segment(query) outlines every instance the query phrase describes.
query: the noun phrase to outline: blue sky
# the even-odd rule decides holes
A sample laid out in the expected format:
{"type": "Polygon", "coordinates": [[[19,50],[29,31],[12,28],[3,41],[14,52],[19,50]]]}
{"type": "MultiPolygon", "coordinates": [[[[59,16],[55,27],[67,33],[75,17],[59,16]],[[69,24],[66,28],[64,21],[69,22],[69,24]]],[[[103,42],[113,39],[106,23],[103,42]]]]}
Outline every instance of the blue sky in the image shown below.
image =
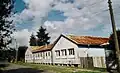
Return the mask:
{"type": "Polygon", "coordinates": [[[24,11],[25,6],[24,2],[21,0],[17,0],[15,1],[15,5],[14,8],[15,6],[15,11],[20,13],[20,11],[21,13],[23,9],[24,11]]]}
{"type": "MultiPolygon", "coordinates": [[[[48,15],[45,20],[46,21],[64,21],[67,17],[63,15],[64,12],[57,10],[50,10],[48,13],[48,15]]],[[[27,29],[31,29],[33,26],[31,20],[30,21],[26,21],[20,24],[19,22],[17,25],[17,30],[27,29]]],[[[15,5],[15,12],[20,13],[25,9],[25,2],[24,4],[23,0],[16,0],[15,5]]],[[[72,0],[68,1],[72,3],[74,1],[72,0]]],[[[66,2],[68,2],[67,0],[66,2]]]]}
{"type": "Polygon", "coordinates": [[[63,12],[62,12],[58,10],[51,10],[48,14],[47,20],[50,21],[63,21],[68,17],[64,16],[63,17],[63,12]]]}
{"type": "MultiPolygon", "coordinates": [[[[85,35],[92,36],[96,36],[109,37],[112,31],[110,19],[107,0],[16,0],[15,7],[15,11],[17,11],[16,15],[14,19],[15,19],[16,26],[18,31],[18,35],[19,33],[22,34],[27,36],[25,37],[30,37],[28,36],[33,32],[35,33],[40,26],[43,25],[47,30],[50,34],[51,38],[51,40],[55,40],[61,33],[63,34],[70,35],[68,34],[84,36],[85,35]],[[30,34],[29,35],[25,35],[28,34],[30,34]]],[[[114,2],[112,2],[115,15],[115,17],[117,29],[119,29],[120,27],[119,23],[120,23],[119,18],[120,20],[119,9],[120,11],[119,5],[120,7],[120,0],[111,0],[114,2]]],[[[22,36],[18,38],[23,38],[26,36],[22,37],[22,36]]],[[[22,44],[24,42],[23,40],[22,44]]]]}

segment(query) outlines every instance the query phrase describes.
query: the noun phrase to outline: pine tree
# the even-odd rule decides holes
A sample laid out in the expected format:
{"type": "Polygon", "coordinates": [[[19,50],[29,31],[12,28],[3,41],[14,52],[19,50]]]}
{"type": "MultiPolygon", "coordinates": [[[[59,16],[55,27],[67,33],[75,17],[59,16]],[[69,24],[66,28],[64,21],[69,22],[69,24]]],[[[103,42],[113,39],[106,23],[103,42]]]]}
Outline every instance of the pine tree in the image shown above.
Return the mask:
{"type": "Polygon", "coordinates": [[[36,46],[37,44],[36,45],[37,41],[35,37],[35,35],[31,34],[30,39],[30,43],[29,41],[31,47],[32,46],[36,46]]]}
{"type": "Polygon", "coordinates": [[[39,29],[39,31],[38,31],[36,36],[38,37],[37,42],[38,46],[40,46],[45,45],[50,43],[49,41],[50,37],[47,35],[50,33],[46,33],[46,29],[41,26],[39,29]]]}
{"type": "Polygon", "coordinates": [[[1,50],[6,49],[7,49],[8,46],[11,42],[11,35],[13,32],[14,25],[12,24],[12,20],[10,21],[11,20],[7,19],[11,17],[14,5],[14,0],[0,0],[0,48],[1,50]]]}

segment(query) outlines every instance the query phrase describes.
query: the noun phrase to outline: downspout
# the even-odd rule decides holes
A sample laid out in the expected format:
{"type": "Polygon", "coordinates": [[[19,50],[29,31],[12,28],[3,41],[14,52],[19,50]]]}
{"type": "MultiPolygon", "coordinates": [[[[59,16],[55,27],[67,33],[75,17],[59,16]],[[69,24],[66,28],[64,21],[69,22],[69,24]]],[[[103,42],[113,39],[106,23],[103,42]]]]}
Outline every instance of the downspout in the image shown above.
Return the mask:
{"type": "Polygon", "coordinates": [[[51,62],[53,65],[53,53],[51,49],[51,62]]]}
{"type": "MultiPolygon", "coordinates": [[[[86,53],[87,51],[88,50],[89,50],[90,43],[89,45],[88,43],[87,47],[88,49],[83,52],[86,53]]],[[[89,57],[88,53],[87,53],[87,57],[89,57]]]]}
{"type": "Polygon", "coordinates": [[[34,62],[34,53],[33,55],[33,64],[34,62]]]}
{"type": "MultiPolygon", "coordinates": [[[[85,51],[89,50],[89,46],[90,46],[88,43],[88,49],[85,51]]],[[[89,57],[88,52],[87,53],[87,57],[89,57]]]]}
{"type": "MultiPolygon", "coordinates": [[[[48,54],[46,50],[45,52],[45,58],[47,61],[47,59],[48,54]],[[46,54],[47,54],[47,55],[46,56],[46,54]]],[[[47,44],[45,44],[45,48],[47,49],[47,44]]]]}

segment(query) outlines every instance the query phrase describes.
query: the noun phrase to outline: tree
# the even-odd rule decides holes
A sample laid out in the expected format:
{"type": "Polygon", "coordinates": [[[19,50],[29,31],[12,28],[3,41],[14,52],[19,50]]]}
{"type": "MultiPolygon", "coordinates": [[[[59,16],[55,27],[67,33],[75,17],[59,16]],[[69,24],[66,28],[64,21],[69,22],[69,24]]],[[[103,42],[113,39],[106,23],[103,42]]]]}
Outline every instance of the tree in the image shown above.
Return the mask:
{"type": "Polygon", "coordinates": [[[46,33],[46,29],[41,26],[40,25],[39,31],[38,31],[36,36],[38,37],[37,42],[38,46],[40,46],[45,45],[51,43],[49,41],[50,37],[47,35],[50,33],[46,33]]]}
{"type": "MultiPolygon", "coordinates": [[[[109,44],[109,48],[108,49],[114,52],[114,55],[116,51],[115,46],[114,39],[114,35],[112,33],[110,36],[109,44]]],[[[115,31],[117,32],[118,42],[120,44],[120,30],[115,31]]],[[[120,45],[118,46],[120,47],[120,45]]]]}
{"type": "Polygon", "coordinates": [[[12,23],[12,20],[7,19],[11,17],[14,5],[14,0],[0,0],[0,51],[7,48],[10,43],[11,43],[11,33],[12,35],[14,28],[13,30],[14,26],[12,23]]]}
{"type": "Polygon", "coordinates": [[[32,34],[31,33],[29,44],[30,42],[30,46],[36,46],[37,41],[34,35],[32,34]]]}
{"type": "MultiPolygon", "coordinates": [[[[110,71],[112,67],[113,66],[117,65],[118,61],[117,63],[116,52],[114,40],[114,35],[112,34],[111,33],[110,38],[108,48],[107,50],[110,50],[112,52],[109,52],[109,54],[107,58],[107,62],[110,62],[107,64],[111,63],[111,67],[110,65],[109,70],[110,71]]],[[[117,32],[118,42],[120,44],[120,30],[115,31],[117,32]]],[[[120,45],[118,46],[120,47],[120,45]]]]}
{"type": "MultiPolygon", "coordinates": [[[[0,58],[6,59],[8,58],[8,62],[9,62],[14,59],[15,59],[16,54],[16,50],[12,48],[6,50],[2,50],[1,54],[0,52],[0,58]]],[[[2,59],[0,59],[0,60],[1,60],[2,59]]]]}

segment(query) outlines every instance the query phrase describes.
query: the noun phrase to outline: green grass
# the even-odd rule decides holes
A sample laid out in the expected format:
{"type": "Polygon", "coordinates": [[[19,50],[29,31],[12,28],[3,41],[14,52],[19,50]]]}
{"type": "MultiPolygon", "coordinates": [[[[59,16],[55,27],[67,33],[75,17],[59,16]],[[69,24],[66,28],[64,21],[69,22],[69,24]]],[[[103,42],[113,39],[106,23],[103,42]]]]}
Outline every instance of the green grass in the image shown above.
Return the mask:
{"type": "Polygon", "coordinates": [[[98,70],[95,70],[91,69],[93,70],[87,69],[83,69],[72,67],[61,66],[51,65],[37,64],[21,63],[19,62],[20,63],[16,63],[18,64],[31,67],[36,69],[45,70],[50,71],[48,72],[58,73],[102,73],[102,72],[98,70]],[[77,72],[75,72],[75,71],[76,71],[77,72]]]}

